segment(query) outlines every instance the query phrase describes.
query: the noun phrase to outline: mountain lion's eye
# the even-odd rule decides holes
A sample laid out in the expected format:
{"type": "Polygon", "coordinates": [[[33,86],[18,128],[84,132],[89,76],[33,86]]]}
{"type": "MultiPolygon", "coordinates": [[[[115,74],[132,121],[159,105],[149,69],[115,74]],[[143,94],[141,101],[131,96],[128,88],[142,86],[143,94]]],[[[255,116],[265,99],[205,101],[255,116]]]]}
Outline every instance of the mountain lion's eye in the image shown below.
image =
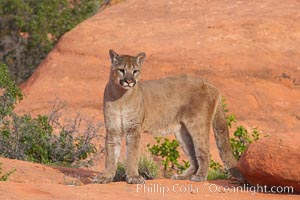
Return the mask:
{"type": "Polygon", "coordinates": [[[118,70],[121,74],[125,74],[125,69],[118,69],[118,70]]]}
{"type": "Polygon", "coordinates": [[[135,75],[135,74],[139,73],[139,70],[133,70],[133,74],[135,75]]]}

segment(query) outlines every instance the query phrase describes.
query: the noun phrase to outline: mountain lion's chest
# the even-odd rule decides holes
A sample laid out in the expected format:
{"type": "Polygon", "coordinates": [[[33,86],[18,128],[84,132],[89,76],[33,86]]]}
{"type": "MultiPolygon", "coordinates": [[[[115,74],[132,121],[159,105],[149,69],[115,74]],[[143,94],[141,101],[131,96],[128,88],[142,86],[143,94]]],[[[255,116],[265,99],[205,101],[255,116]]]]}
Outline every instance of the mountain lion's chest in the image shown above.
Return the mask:
{"type": "Polygon", "coordinates": [[[105,108],[104,112],[106,128],[109,130],[118,132],[122,132],[124,133],[133,129],[135,129],[141,125],[143,118],[143,111],[144,113],[142,106],[138,104],[133,104],[133,105],[126,103],[106,102],[105,104],[105,108]]]}

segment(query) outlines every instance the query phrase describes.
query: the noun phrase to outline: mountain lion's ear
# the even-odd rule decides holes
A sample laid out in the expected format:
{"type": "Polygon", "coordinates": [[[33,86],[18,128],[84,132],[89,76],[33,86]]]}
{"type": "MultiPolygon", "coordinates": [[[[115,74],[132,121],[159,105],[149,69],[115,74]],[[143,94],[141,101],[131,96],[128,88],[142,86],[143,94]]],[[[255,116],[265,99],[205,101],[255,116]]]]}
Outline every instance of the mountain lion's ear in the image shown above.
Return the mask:
{"type": "Polygon", "coordinates": [[[110,49],[109,52],[111,60],[112,65],[114,66],[118,64],[119,62],[119,56],[114,50],[110,49]]]}
{"type": "Polygon", "coordinates": [[[143,52],[141,53],[139,53],[136,57],[137,64],[140,66],[144,63],[144,59],[146,58],[146,54],[143,52]]]}

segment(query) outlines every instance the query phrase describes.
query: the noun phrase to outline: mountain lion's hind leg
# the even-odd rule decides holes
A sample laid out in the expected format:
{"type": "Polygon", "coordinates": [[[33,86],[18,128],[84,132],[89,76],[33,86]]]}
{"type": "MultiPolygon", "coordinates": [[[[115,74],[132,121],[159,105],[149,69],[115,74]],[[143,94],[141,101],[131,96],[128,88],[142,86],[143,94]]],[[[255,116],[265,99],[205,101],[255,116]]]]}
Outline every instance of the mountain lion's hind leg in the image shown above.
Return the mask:
{"type": "Polygon", "coordinates": [[[188,126],[188,130],[193,138],[193,142],[195,151],[195,156],[198,164],[198,168],[196,174],[192,175],[190,180],[193,181],[199,182],[200,181],[205,181],[207,178],[209,167],[210,158],[209,151],[209,137],[210,125],[209,120],[204,120],[202,119],[204,123],[191,124],[188,126]]]}
{"type": "Polygon", "coordinates": [[[188,169],[184,170],[182,174],[178,175],[174,175],[173,174],[172,179],[177,180],[183,180],[190,179],[193,174],[195,174],[198,168],[198,164],[195,155],[195,153],[193,141],[189,133],[184,124],[181,124],[181,129],[174,133],[181,146],[184,152],[188,158],[190,163],[190,167],[188,169]]]}

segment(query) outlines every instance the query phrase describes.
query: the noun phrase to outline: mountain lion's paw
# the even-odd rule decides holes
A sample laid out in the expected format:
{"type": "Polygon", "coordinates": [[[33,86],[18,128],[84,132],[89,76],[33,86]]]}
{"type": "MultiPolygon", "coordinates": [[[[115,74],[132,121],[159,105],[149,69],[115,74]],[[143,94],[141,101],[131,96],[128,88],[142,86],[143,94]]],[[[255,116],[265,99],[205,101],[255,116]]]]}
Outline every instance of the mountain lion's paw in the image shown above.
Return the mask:
{"type": "Polygon", "coordinates": [[[127,176],[126,178],[126,182],[129,184],[143,184],[145,183],[145,179],[141,176],[139,175],[137,176],[127,176]]]}
{"type": "Polygon", "coordinates": [[[176,175],[174,175],[170,178],[173,180],[187,180],[192,176],[184,176],[175,174],[176,175]]]}
{"type": "Polygon", "coordinates": [[[196,173],[197,169],[195,166],[191,165],[190,167],[182,172],[182,174],[178,175],[177,174],[173,175],[171,179],[176,180],[188,180],[190,179],[192,175],[196,173]]]}
{"type": "Polygon", "coordinates": [[[207,180],[206,177],[205,177],[198,175],[192,175],[190,180],[193,181],[197,182],[206,181],[207,180]]]}
{"type": "Polygon", "coordinates": [[[106,184],[112,182],[113,180],[113,178],[109,176],[105,176],[102,174],[97,175],[95,178],[94,178],[92,183],[106,184]]]}

